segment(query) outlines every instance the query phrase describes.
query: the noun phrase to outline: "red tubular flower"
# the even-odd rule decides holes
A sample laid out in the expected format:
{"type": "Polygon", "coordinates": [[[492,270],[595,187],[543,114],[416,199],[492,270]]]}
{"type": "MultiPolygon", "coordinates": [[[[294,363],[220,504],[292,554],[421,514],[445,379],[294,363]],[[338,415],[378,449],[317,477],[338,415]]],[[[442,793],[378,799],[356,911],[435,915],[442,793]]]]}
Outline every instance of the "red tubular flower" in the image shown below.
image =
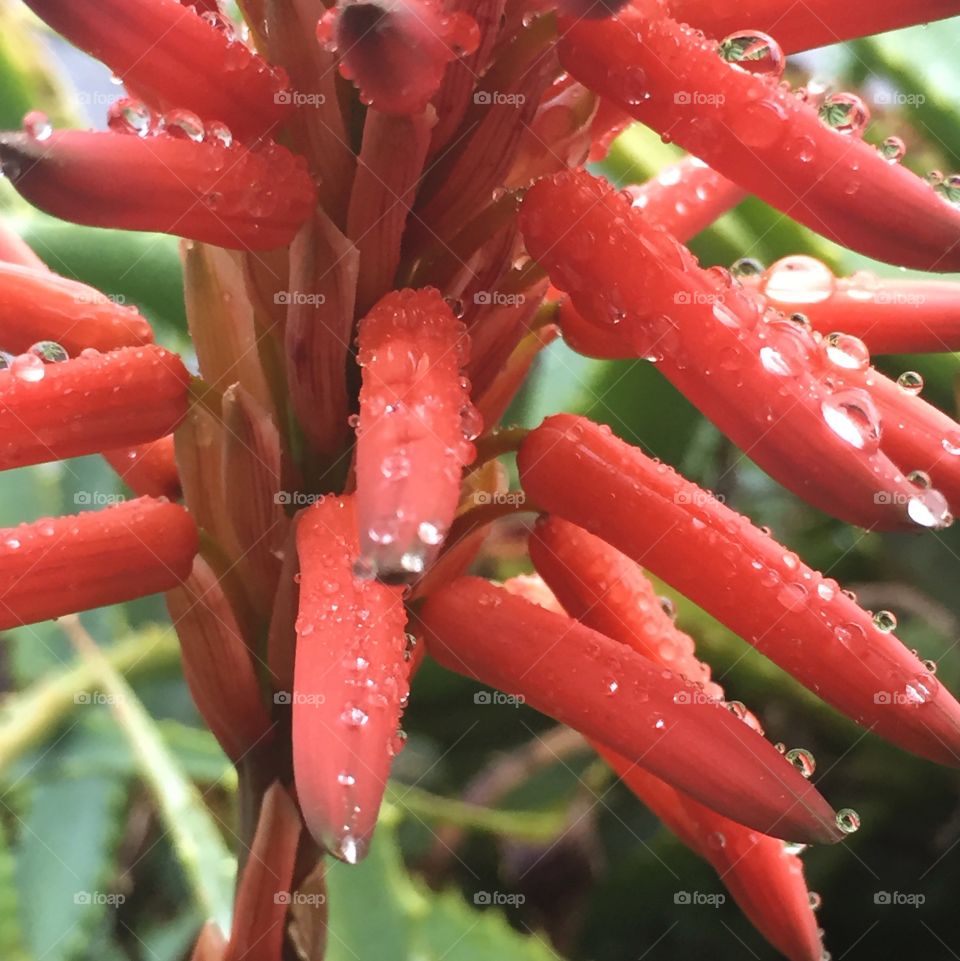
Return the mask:
{"type": "Polygon", "coordinates": [[[18,265],[40,271],[48,271],[46,264],[40,259],[23,239],[16,233],[0,217],[0,262],[18,265]]]}
{"type": "Polygon", "coordinates": [[[20,355],[7,370],[0,370],[0,468],[4,469],[94,453],[153,440],[170,433],[185,416],[188,404],[188,374],[178,356],[152,345],[141,348],[126,348],[106,354],[94,352],[60,363],[45,364],[34,354],[20,355]]]}
{"type": "Polygon", "coordinates": [[[718,703],[696,698],[700,688],[601,634],[478,578],[462,578],[430,595],[421,614],[427,649],[444,667],[524,698],[526,703],[619,752],[680,789],[741,822],[780,837],[834,841],[841,837],[832,811],[820,795],[775,750],[718,703]]]}
{"type": "Polygon", "coordinates": [[[363,367],[357,449],[357,515],[359,524],[361,557],[372,574],[390,582],[405,582],[423,573],[442,543],[453,519],[459,498],[461,470],[476,456],[471,440],[481,431],[461,371],[466,360],[467,344],[465,329],[435,289],[396,291],[384,297],[360,323],[358,363],[363,367]]]}
{"type": "Polygon", "coordinates": [[[661,0],[638,0],[612,21],[560,19],[560,58],[570,73],[587,86],[624,107],[631,115],[695,154],[715,169],[807,226],[834,241],[881,260],[925,270],[947,271],[960,269],[960,212],[935,193],[929,184],[898,164],[893,165],[855,133],[846,135],[821,123],[815,108],[779,86],[779,76],[750,73],[719,57],[715,43],[664,16],[661,0]],[[906,225],[901,230],[889,230],[891,222],[906,225]]]}
{"type": "Polygon", "coordinates": [[[320,23],[319,37],[324,43],[333,40],[340,55],[342,76],[357,83],[362,101],[384,113],[399,114],[420,113],[438,90],[448,63],[477,49],[480,37],[476,22],[466,14],[445,12],[443,5],[435,0],[342,0],[337,8],[320,23]]]}
{"type": "Polygon", "coordinates": [[[291,103],[285,72],[273,67],[249,49],[223,17],[211,12],[201,13],[177,0],[25,0],[28,6],[50,26],[80,48],[105,63],[133,92],[159,110],[186,109],[196,113],[204,120],[225,123],[240,140],[254,139],[272,131],[285,118],[291,103]]]}
{"type": "Polygon", "coordinates": [[[45,519],[0,531],[0,577],[4,586],[0,592],[0,630],[53,618],[78,611],[114,604],[167,590],[182,582],[190,573],[198,542],[197,530],[189,514],[179,506],[160,500],[142,498],[103,509],[73,516],[45,519]]]}
{"type": "Polygon", "coordinates": [[[124,482],[139,496],[164,497],[173,500],[179,499],[182,493],[175,455],[173,436],[168,435],[157,440],[133,447],[104,451],[103,456],[124,482]]]}
{"type": "Polygon", "coordinates": [[[300,561],[300,587],[293,699],[293,760],[298,799],[310,832],[334,855],[352,864],[364,857],[372,835],[392,758],[403,744],[397,729],[408,692],[405,627],[406,619],[401,589],[357,578],[352,570],[359,553],[353,500],[329,496],[301,514],[297,527],[297,551],[300,561]]]}
{"type": "Polygon", "coordinates": [[[127,346],[145,345],[153,342],[153,334],[147,322],[134,307],[123,306],[98,291],[83,284],[57,276],[45,268],[41,271],[11,264],[0,264],[0,348],[8,352],[21,353],[38,341],[52,340],[62,345],[70,355],[75,355],[87,348],[105,351],[127,346]]]}
{"type": "Polygon", "coordinates": [[[524,200],[520,222],[529,252],[549,271],[554,284],[568,291],[582,317],[605,331],[600,349],[606,351],[618,331],[630,355],[655,360],[665,376],[739,446],[784,485],[824,511],[866,527],[909,528],[917,523],[943,527],[947,521],[944,498],[910,482],[879,448],[880,420],[868,395],[847,389],[834,390],[831,379],[844,373],[802,327],[790,322],[761,319],[762,303],[735,285],[726,273],[700,270],[691,254],[664,231],[652,225],[609,186],[583,172],[569,172],[534,185],[524,200]],[[742,404],[743,383],[750,383],[757,403],[742,404]],[[607,250],[599,257],[590,236],[607,238],[607,250]]]}
{"type": "Polygon", "coordinates": [[[696,157],[689,157],[666,168],[641,186],[627,187],[627,192],[633,199],[633,206],[641,210],[650,224],[660,227],[683,243],[709,226],[723,214],[734,207],[746,196],[746,192],[736,184],[712,170],[696,157]]]}
{"type": "Polygon", "coordinates": [[[609,430],[581,418],[560,414],[550,418],[526,439],[519,456],[522,483],[529,496],[546,511],[554,512],[602,538],[667,581],[837,709],[899,746],[943,764],[960,763],[960,706],[916,657],[828,579],[823,578],[750,522],[668,468],[614,437],[609,430]],[[577,485],[565,484],[563,478],[576,475],[577,485]]]}
{"type": "MultiPolygon", "coordinates": [[[[796,961],[820,961],[822,946],[799,858],[786,852],[781,841],[751,831],[691,799],[629,760],[607,751],[600,751],[635,794],[689,846],[711,863],[751,921],[780,951],[796,961]]],[[[701,697],[723,697],[722,689],[710,680],[710,669],[695,656],[693,641],[675,626],[637,565],[594,535],[553,516],[538,523],[530,541],[530,555],[536,567],[571,616],[661,664],[702,685],[701,697]]],[[[745,716],[747,723],[757,723],[751,715],[745,716]]]]}
{"type": "Polygon", "coordinates": [[[0,134],[0,163],[18,191],[36,206],[56,216],[86,225],[170,233],[232,249],[265,250],[287,245],[312,212],[316,190],[303,161],[276,144],[265,143],[254,149],[215,142],[198,143],[161,133],[143,138],[127,134],[72,131],[54,131],[45,141],[26,134],[0,134]]]}
{"type": "Polygon", "coordinates": [[[677,21],[689,24],[716,38],[721,38],[747,27],[751,30],[775,35],[785,53],[791,53],[953,16],[960,13],[960,4],[955,0],[913,0],[908,4],[895,0],[878,0],[867,5],[854,2],[840,7],[831,0],[806,0],[802,3],[787,5],[780,0],[751,0],[746,12],[736,5],[716,3],[712,0],[669,0],[670,15],[677,21]]]}
{"type": "Polygon", "coordinates": [[[790,256],[774,263],[761,276],[740,278],[745,284],[756,285],[772,305],[785,312],[798,312],[806,316],[813,328],[824,334],[840,331],[860,338],[875,354],[944,352],[960,349],[960,283],[942,280],[882,279],[864,270],[846,278],[835,278],[827,266],[811,257],[790,256]]]}

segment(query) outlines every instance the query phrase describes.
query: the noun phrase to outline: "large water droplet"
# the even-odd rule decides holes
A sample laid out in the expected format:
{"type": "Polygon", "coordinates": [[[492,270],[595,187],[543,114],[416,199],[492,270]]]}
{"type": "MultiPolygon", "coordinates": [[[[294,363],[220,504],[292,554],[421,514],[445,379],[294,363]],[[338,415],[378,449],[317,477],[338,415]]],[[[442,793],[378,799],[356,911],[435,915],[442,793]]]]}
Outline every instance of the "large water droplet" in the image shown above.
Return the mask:
{"type": "Polygon", "coordinates": [[[831,128],[841,133],[849,135],[858,135],[862,133],[869,121],[869,110],[861,99],[854,94],[844,92],[829,95],[823,100],[818,111],[821,121],[831,128]]]}
{"type": "Polygon", "coordinates": [[[178,139],[184,139],[199,143],[205,139],[205,130],[203,122],[195,113],[182,109],[174,109],[163,116],[160,123],[160,129],[167,134],[178,139]]]}
{"type": "Polygon", "coordinates": [[[922,391],[924,384],[923,376],[919,373],[914,371],[906,371],[899,376],[897,380],[898,386],[905,392],[911,395],[917,395],[922,391]]]}
{"type": "Polygon", "coordinates": [[[802,255],[794,255],[782,259],[771,265],[762,283],[763,292],[771,299],[786,303],[797,304],[819,303],[830,297],[835,287],[835,277],[826,265],[814,258],[802,255]]]}
{"type": "Polygon", "coordinates": [[[786,752],[785,757],[805,778],[810,778],[815,771],[816,767],[815,759],[812,753],[808,750],[804,748],[793,748],[786,752]]]}
{"type": "Polygon", "coordinates": [[[722,58],[749,73],[767,76],[779,77],[783,73],[785,62],[783,53],[778,43],[771,37],[766,34],[755,31],[744,30],[731,33],[720,42],[718,52],[722,58]]]}
{"type": "Polygon", "coordinates": [[[112,132],[142,137],[147,137],[152,130],[154,118],[150,108],[138,100],[125,98],[110,104],[107,115],[107,123],[109,128],[112,132]]]}
{"type": "Polygon", "coordinates": [[[900,162],[906,153],[906,147],[902,139],[896,136],[892,136],[885,139],[878,149],[883,157],[890,163],[893,164],[900,162]]]}
{"type": "Polygon", "coordinates": [[[870,357],[869,351],[865,343],[856,336],[836,332],[828,334],[824,342],[826,355],[829,361],[840,368],[851,370],[863,370],[869,365],[870,357]]]}
{"type": "Polygon", "coordinates": [[[854,810],[849,808],[845,808],[838,811],[836,815],[836,822],[839,829],[845,834],[851,834],[858,830],[861,824],[861,820],[859,814],[854,810]]]}
{"type": "Polygon", "coordinates": [[[872,620],[875,628],[883,633],[891,633],[897,628],[897,617],[891,612],[884,609],[873,614],[872,620]]]}
{"type": "Polygon", "coordinates": [[[881,423],[880,416],[871,397],[865,390],[858,388],[849,388],[830,395],[821,402],[821,411],[825,421],[832,431],[843,440],[857,449],[872,452],[878,448],[881,434],[881,423]]]}
{"type": "Polygon", "coordinates": [[[928,489],[909,499],[907,506],[907,513],[910,519],[922,527],[938,529],[950,526],[953,520],[945,497],[938,491],[934,489],[928,489]]]}
{"type": "Polygon", "coordinates": [[[730,268],[731,275],[736,278],[759,276],[764,272],[764,265],[758,260],[753,258],[745,257],[739,259],[732,264],[730,268]]]}
{"type": "Polygon", "coordinates": [[[31,346],[27,353],[34,354],[46,363],[61,363],[68,360],[69,356],[65,348],[55,341],[39,341],[31,346]]]}
{"type": "Polygon", "coordinates": [[[40,357],[31,353],[25,353],[15,357],[11,363],[9,368],[12,375],[22,381],[34,383],[43,380],[45,373],[45,366],[40,357]]]}
{"type": "Polygon", "coordinates": [[[42,142],[48,140],[52,135],[53,131],[53,127],[47,115],[39,111],[31,111],[24,116],[23,125],[23,129],[26,134],[35,140],[42,142]]]}

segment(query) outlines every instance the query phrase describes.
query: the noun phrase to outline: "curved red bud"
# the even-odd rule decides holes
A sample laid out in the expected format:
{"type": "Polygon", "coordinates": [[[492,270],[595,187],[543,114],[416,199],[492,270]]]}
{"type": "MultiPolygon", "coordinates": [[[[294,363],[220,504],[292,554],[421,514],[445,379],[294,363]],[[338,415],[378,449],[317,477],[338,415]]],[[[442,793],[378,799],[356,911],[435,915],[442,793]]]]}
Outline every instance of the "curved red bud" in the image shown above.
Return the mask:
{"type": "Polygon", "coordinates": [[[827,266],[811,257],[791,255],[771,265],[761,276],[741,278],[746,285],[756,285],[772,305],[787,313],[803,313],[814,329],[824,334],[838,331],[861,338],[873,354],[942,352],[960,350],[960,283],[944,280],[878,278],[865,270],[844,278],[835,278],[827,266]]]}
{"type": "Polygon", "coordinates": [[[253,139],[272,132],[289,112],[292,101],[285,72],[271,66],[243,42],[226,19],[213,12],[200,13],[177,0],[26,0],[28,6],[58,33],[106,65],[153,107],[163,110],[188,109],[205,120],[225,123],[238,139],[253,139]]]}
{"type": "MultiPolygon", "coordinates": [[[[780,840],[758,834],[702,805],[621,756],[601,749],[602,754],[636,795],[691,848],[711,863],[751,921],[781,952],[798,961],[821,961],[821,941],[799,858],[786,852],[780,840]]],[[[586,531],[555,516],[540,520],[530,540],[530,554],[537,568],[566,609],[581,622],[702,685],[701,697],[723,698],[723,690],[710,679],[709,667],[695,657],[693,639],[678,629],[638,566],[623,554],[586,531]]],[[[752,726],[758,723],[749,713],[742,719],[752,726]]]]}
{"type": "Polygon", "coordinates": [[[388,582],[406,582],[419,576],[428,567],[448,532],[458,505],[462,469],[476,456],[471,440],[481,431],[462,372],[468,346],[466,330],[436,289],[393,291],[380,300],[360,323],[358,362],[363,368],[357,448],[357,485],[356,504],[362,561],[372,574],[388,582]]]}
{"type": "Polygon", "coordinates": [[[28,244],[0,217],[0,262],[7,263],[40,271],[49,271],[48,267],[28,244]]]}
{"type": "Polygon", "coordinates": [[[681,242],[685,242],[708,227],[743,199],[747,194],[740,186],[712,170],[696,157],[688,157],[678,163],[668,166],[642,185],[627,188],[627,192],[632,198],[632,205],[641,211],[651,225],[661,227],[681,242]]]}
{"type": "Polygon", "coordinates": [[[316,191],[304,161],[276,144],[264,143],[253,149],[208,142],[200,144],[161,133],[143,138],[131,135],[70,130],[53,132],[45,141],[26,134],[0,134],[0,165],[18,191],[31,203],[54,216],[84,225],[169,233],[231,249],[266,250],[288,245],[312,212],[316,191]]]}
{"type": "Polygon", "coordinates": [[[115,604],[168,590],[188,578],[198,546],[198,534],[191,516],[181,507],[162,500],[143,498],[73,516],[39,520],[0,532],[0,631],[106,605],[115,604]]]}
{"type": "Polygon", "coordinates": [[[720,704],[696,699],[699,688],[607,637],[480,579],[464,577],[430,595],[421,614],[428,650],[444,667],[524,698],[529,705],[636,761],[668,782],[741,821],[777,836],[835,842],[840,835],[829,805],[770,744],[748,729],[720,704]]]}
{"type": "Polygon", "coordinates": [[[86,348],[107,351],[122,347],[148,344],[153,341],[153,333],[148,323],[135,308],[125,306],[95,289],[74,281],[59,277],[46,269],[38,270],[10,264],[0,264],[0,349],[14,353],[24,352],[37,341],[52,340],[62,345],[70,355],[78,354],[86,348]]]}
{"type": "Polygon", "coordinates": [[[365,855],[373,832],[392,759],[402,744],[397,728],[408,691],[405,627],[406,617],[400,588],[358,579],[352,570],[359,554],[353,500],[329,496],[301,513],[296,536],[301,575],[293,693],[293,744],[295,780],[300,806],[311,835],[337,857],[354,864],[365,855]]]}
{"type": "MultiPolygon", "coordinates": [[[[570,172],[538,183],[527,194],[519,217],[528,251],[549,271],[554,284],[570,293],[579,315],[603,331],[598,349],[608,351],[618,336],[624,345],[621,355],[651,358],[670,381],[745,452],[786,487],[827,513],[866,527],[910,529],[917,521],[907,507],[914,500],[932,502],[935,495],[912,484],[879,448],[880,420],[868,395],[834,387],[833,380],[843,372],[830,359],[835,356],[798,324],[762,318],[763,300],[740,289],[726,272],[701,270],[688,250],[648,221],[609,186],[583,172],[570,172]],[[600,252],[590,236],[608,239],[600,252]],[[744,392],[749,390],[752,402],[743,403],[744,392]]],[[[929,526],[944,526],[942,510],[929,526]]],[[[571,318],[560,313],[561,328],[571,318]]]]}
{"type": "Polygon", "coordinates": [[[586,419],[561,414],[548,420],[526,438],[518,458],[523,486],[532,501],[599,536],[668,582],[841,712],[898,745],[940,763],[960,764],[960,706],[917,658],[837,587],[750,523],[703,490],[586,419]],[[576,475],[576,485],[565,481],[576,475]]]}
{"type": "Polygon", "coordinates": [[[877,259],[925,270],[960,270],[960,210],[940,197],[928,183],[899,164],[892,164],[855,133],[844,134],[822,123],[815,108],[779,85],[779,77],[751,73],[721,59],[716,43],[664,16],[658,0],[637,0],[612,20],[598,21],[559,19],[560,57],[566,69],[585,85],[622,106],[638,119],[785,213],[828,238],[877,259]]]}
{"type": "Polygon", "coordinates": [[[393,114],[414,114],[423,110],[439,89],[448,63],[475,50],[480,42],[479,28],[473,18],[463,13],[448,13],[438,0],[342,0],[335,12],[321,21],[318,34],[322,42],[333,38],[342,57],[341,74],[358,86],[362,101],[382,112],[393,114]]]}
{"type": "Polygon", "coordinates": [[[0,370],[0,470],[74,457],[155,440],[170,433],[185,416],[188,406],[189,375],[178,356],[151,344],[142,348],[126,348],[106,354],[94,352],[60,363],[45,363],[32,353],[16,357],[8,369],[0,370]]]}
{"type": "Polygon", "coordinates": [[[165,497],[171,500],[176,500],[183,496],[176,462],[173,435],[167,435],[157,440],[133,447],[103,451],[103,457],[126,484],[139,496],[165,497]]]}
{"type": "Polygon", "coordinates": [[[751,0],[746,11],[734,4],[718,3],[714,0],[669,0],[670,15],[677,21],[691,25],[718,39],[747,28],[773,35],[785,53],[791,53],[950,17],[960,14],[960,4],[955,0],[913,0],[908,4],[898,0],[878,0],[874,2],[839,5],[831,0],[806,0],[802,3],[785,4],[780,0],[751,0]]]}

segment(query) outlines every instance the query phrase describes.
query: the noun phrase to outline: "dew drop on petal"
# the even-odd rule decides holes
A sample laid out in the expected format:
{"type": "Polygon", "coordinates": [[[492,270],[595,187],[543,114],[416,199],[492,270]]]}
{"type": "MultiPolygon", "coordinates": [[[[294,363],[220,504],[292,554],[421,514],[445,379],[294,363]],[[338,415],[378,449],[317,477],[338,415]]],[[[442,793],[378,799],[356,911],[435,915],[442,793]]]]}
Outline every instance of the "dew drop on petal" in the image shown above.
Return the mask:
{"type": "Polygon", "coordinates": [[[818,110],[820,119],[825,125],[840,133],[848,135],[861,135],[869,120],[869,110],[861,99],[854,94],[845,92],[828,95],[823,101],[818,110]]]}
{"type": "Polygon", "coordinates": [[[147,137],[151,132],[154,120],[152,112],[148,106],[137,100],[126,98],[113,102],[108,109],[107,118],[108,127],[112,132],[142,137],[147,137]]]}
{"type": "Polygon", "coordinates": [[[939,529],[950,526],[953,520],[945,497],[938,491],[934,489],[928,489],[909,499],[907,505],[907,513],[909,518],[921,527],[939,529]]]}
{"type": "Polygon", "coordinates": [[[175,138],[188,140],[199,143],[205,139],[205,129],[202,120],[195,114],[190,111],[178,108],[170,111],[161,118],[160,127],[163,132],[175,138]]]}
{"type": "Polygon", "coordinates": [[[69,355],[63,346],[54,341],[39,341],[31,346],[27,352],[35,355],[43,361],[47,363],[61,363],[69,360],[69,355]]]}
{"type": "Polygon", "coordinates": [[[732,264],[730,268],[731,275],[736,278],[760,276],[765,270],[764,266],[760,261],[753,258],[745,257],[739,259],[732,264]]]}
{"type": "Polygon", "coordinates": [[[800,772],[804,778],[810,778],[815,771],[816,767],[815,759],[812,753],[808,750],[804,748],[794,748],[786,751],[785,758],[800,772]]]}
{"type": "Polygon", "coordinates": [[[881,420],[872,399],[865,390],[857,387],[839,391],[825,398],[821,404],[821,412],[828,427],[841,439],[857,449],[872,453],[878,449],[881,432],[881,420]]]}
{"type": "Polygon", "coordinates": [[[851,808],[845,808],[838,811],[836,815],[836,822],[839,829],[845,834],[851,834],[858,830],[861,824],[861,820],[859,814],[851,808]]]}
{"type": "Polygon", "coordinates": [[[835,287],[835,277],[828,267],[820,261],[804,255],[794,255],[782,259],[774,263],[767,271],[762,283],[762,290],[770,299],[793,304],[803,304],[818,303],[830,297],[835,287]]]}
{"type": "Polygon", "coordinates": [[[896,136],[892,136],[885,139],[878,149],[885,160],[892,164],[900,162],[906,154],[906,147],[902,139],[896,136]]]}
{"type": "Polygon", "coordinates": [[[815,891],[809,891],[809,905],[812,911],[816,911],[821,907],[822,903],[821,895],[815,891]]]}
{"type": "Polygon", "coordinates": [[[920,373],[913,371],[906,371],[899,376],[897,380],[898,386],[906,393],[912,395],[916,395],[920,393],[924,386],[924,380],[920,373]]]}
{"type": "Polygon", "coordinates": [[[47,115],[39,111],[32,111],[27,113],[23,120],[23,129],[25,133],[33,139],[41,142],[49,139],[52,135],[53,131],[53,127],[47,115]]]}
{"type": "Polygon", "coordinates": [[[897,618],[892,612],[885,610],[874,612],[872,619],[875,628],[883,633],[891,633],[897,628],[897,618]]]}
{"type": "Polygon", "coordinates": [[[870,357],[868,348],[862,340],[854,336],[837,332],[826,335],[825,342],[825,352],[829,361],[835,365],[844,369],[855,370],[863,370],[869,365],[870,357]]]}
{"type": "Polygon", "coordinates": [[[755,31],[744,30],[735,32],[724,38],[719,45],[718,52],[723,59],[749,73],[779,78],[783,73],[785,62],[784,55],[778,43],[771,37],[766,34],[755,31]]]}
{"type": "Polygon", "coordinates": [[[10,365],[10,371],[12,375],[22,381],[29,382],[38,382],[44,379],[45,373],[45,366],[43,360],[35,354],[25,353],[15,357],[10,365]]]}

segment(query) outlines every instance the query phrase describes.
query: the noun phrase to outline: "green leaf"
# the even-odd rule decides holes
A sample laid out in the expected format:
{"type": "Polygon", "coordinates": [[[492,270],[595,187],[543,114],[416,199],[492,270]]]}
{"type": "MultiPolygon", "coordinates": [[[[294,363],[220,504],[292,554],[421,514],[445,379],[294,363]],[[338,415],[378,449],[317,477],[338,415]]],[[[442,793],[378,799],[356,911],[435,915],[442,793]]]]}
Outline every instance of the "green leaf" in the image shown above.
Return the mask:
{"type": "Polygon", "coordinates": [[[23,926],[32,955],[45,961],[88,961],[91,935],[105,919],[115,900],[124,896],[115,891],[114,856],[124,828],[123,812],[128,795],[122,778],[91,776],[73,780],[59,777],[36,781],[21,823],[21,833],[16,849],[16,873],[23,926]]]}
{"type": "Polygon", "coordinates": [[[0,956],[7,961],[27,961],[19,904],[20,898],[16,885],[16,864],[8,842],[6,831],[0,828],[0,956]]]}
{"type": "Polygon", "coordinates": [[[385,804],[369,856],[359,866],[348,866],[338,862],[331,865],[326,874],[330,913],[326,961],[354,961],[358,958],[376,958],[380,961],[499,961],[547,961],[559,957],[537,936],[525,936],[513,930],[498,910],[477,911],[452,892],[435,897],[406,873],[395,834],[398,810],[385,804]]]}

